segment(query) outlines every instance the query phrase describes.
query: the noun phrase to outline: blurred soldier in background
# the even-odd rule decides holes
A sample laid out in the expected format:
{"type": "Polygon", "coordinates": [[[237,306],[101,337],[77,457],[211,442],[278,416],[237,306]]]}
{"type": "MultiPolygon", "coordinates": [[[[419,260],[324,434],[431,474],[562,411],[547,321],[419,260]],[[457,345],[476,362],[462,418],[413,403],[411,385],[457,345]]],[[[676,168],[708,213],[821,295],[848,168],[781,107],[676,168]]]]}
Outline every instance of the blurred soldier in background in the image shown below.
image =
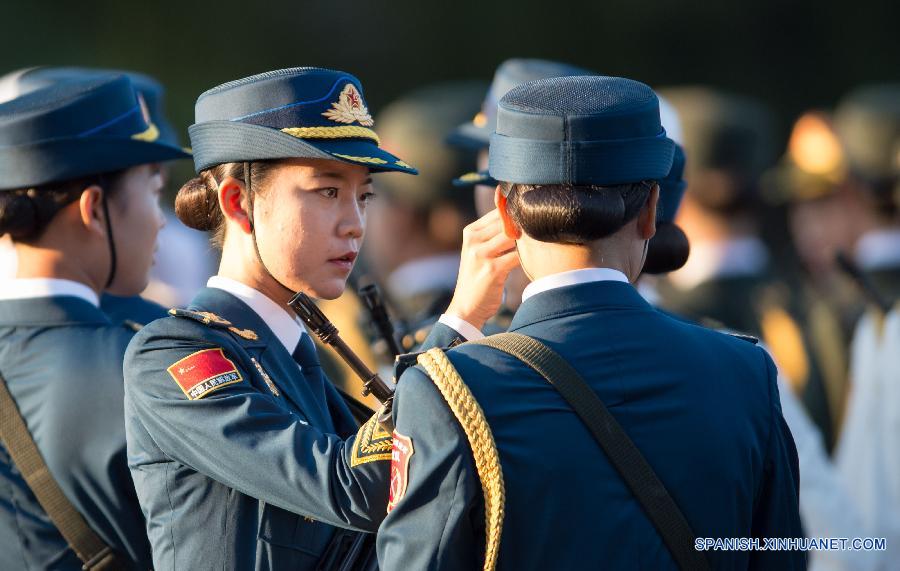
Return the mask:
{"type": "MultiPolygon", "coordinates": [[[[447,142],[455,147],[476,152],[477,171],[467,173],[453,180],[453,184],[461,188],[474,187],[474,201],[478,216],[482,216],[495,208],[493,197],[497,183],[487,172],[490,137],[497,127],[497,108],[499,100],[512,88],[529,81],[557,77],[584,75],[596,75],[592,71],[567,64],[548,60],[514,58],[505,61],[498,66],[489,89],[485,95],[479,112],[471,119],[457,126],[447,138],[447,142]]],[[[520,268],[516,268],[509,275],[504,292],[504,300],[499,312],[486,326],[484,333],[489,334],[504,331],[508,328],[513,314],[521,302],[522,292],[530,281],[520,268]]]]}
{"type": "Polygon", "coordinates": [[[855,259],[871,278],[875,287],[888,303],[900,297],[900,205],[900,183],[897,178],[900,162],[900,84],[886,84],[865,87],[851,93],[838,107],[835,114],[835,125],[847,155],[850,171],[850,182],[864,194],[873,219],[871,227],[860,239],[856,246],[855,259]]]}
{"type": "Polygon", "coordinates": [[[872,223],[863,195],[856,186],[848,182],[847,159],[834,128],[831,114],[821,111],[810,111],[803,114],[794,124],[785,154],[778,165],[765,175],[763,189],[769,203],[786,207],[786,223],[795,254],[795,262],[792,273],[796,280],[800,313],[811,351],[820,365],[831,418],[831,427],[835,440],[839,434],[848,390],[848,350],[854,327],[862,311],[860,291],[841,269],[837,261],[838,254],[849,255],[861,234],[872,223]]]}
{"type": "Polygon", "coordinates": [[[854,91],[842,100],[835,113],[835,125],[847,155],[851,180],[864,194],[873,218],[872,228],[859,240],[856,249],[856,261],[862,269],[863,279],[871,282],[869,298],[871,308],[857,325],[851,351],[851,391],[844,428],[835,456],[840,475],[861,510],[864,522],[889,544],[900,540],[900,395],[900,316],[896,302],[900,294],[900,222],[898,218],[898,204],[900,197],[900,84],[869,85],[854,91]]]}
{"type": "Polygon", "coordinates": [[[480,81],[460,81],[430,85],[406,94],[383,109],[375,119],[385,146],[419,168],[419,177],[405,177],[387,173],[377,181],[378,198],[370,214],[366,254],[373,274],[380,282],[399,322],[403,350],[409,350],[423,341],[429,329],[448,306],[457,280],[463,228],[477,217],[470,196],[452,187],[451,180],[470,165],[475,155],[446,146],[445,134],[477,111],[486,86],[480,81]]]}
{"type": "Polygon", "coordinates": [[[831,416],[818,362],[810,358],[809,343],[793,314],[795,310],[790,288],[776,281],[772,276],[770,251],[761,238],[761,213],[760,176],[772,164],[775,149],[770,112],[760,103],[748,98],[704,88],[674,88],[660,91],[677,110],[682,122],[687,160],[686,179],[691,182],[679,213],[678,222],[690,239],[691,255],[684,267],[670,276],[670,283],[660,289],[663,307],[683,316],[717,328],[723,327],[760,337],[765,341],[781,371],[801,397],[831,448],[832,442],[831,416]]]}

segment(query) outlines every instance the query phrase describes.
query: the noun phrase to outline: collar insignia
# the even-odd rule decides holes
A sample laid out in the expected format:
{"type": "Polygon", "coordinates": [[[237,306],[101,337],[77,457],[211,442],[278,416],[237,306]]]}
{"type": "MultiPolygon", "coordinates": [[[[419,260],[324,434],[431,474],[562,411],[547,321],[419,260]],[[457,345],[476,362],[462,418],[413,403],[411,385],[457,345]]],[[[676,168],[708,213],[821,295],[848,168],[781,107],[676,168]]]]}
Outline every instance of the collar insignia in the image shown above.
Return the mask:
{"type": "Polygon", "coordinates": [[[244,339],[251,340],[253,341],[258,340],[258,335],[253,331],[249,329],[240,329],[233,326],[229,326],[228,330],[244,339]]]}
{"type": "Polygon", "coordinates": [[[169,310],[169,314],[176,317],[180,317],[189,318],[214,328],[226,329],[232,333],[244,339],[252,341],[256,341],[259,337],[253,330],[247,329],[241,329],[235,326],[228,320],[211,312],[198,311],[186,309],[175,308],[169,310]]]}

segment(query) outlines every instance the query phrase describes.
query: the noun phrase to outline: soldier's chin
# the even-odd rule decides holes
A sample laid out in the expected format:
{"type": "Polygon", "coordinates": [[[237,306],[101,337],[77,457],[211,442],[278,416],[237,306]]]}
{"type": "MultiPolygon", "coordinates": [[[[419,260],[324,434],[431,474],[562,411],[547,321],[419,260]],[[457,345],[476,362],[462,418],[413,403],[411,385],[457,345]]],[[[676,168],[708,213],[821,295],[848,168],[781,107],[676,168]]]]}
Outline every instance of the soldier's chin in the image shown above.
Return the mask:
{"type": "Polygon", "coordinates": [[[341,296],[346,288],[346,279],[333,278],[328,280],[324,280],[320,283],[314,284],[310,284],[309,291],[310,295],[318,299],[329,300],[336,299],[341,296]]]}

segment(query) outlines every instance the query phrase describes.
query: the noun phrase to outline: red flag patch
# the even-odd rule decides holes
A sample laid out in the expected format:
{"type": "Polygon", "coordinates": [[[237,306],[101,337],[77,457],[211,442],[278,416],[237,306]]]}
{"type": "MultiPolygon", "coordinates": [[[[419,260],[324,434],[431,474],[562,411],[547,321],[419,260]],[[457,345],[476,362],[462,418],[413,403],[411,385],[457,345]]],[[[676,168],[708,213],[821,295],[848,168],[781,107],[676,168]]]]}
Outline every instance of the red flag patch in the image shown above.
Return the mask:
{"type": "Polygon", "coordinates": [[[395,430],[393,433],[393,444],[391,458],[390,496],[387,508],[389,513],[405,495],[408,483],[408,470],[410,458],[414,452],[413,442],[410,438],[399,433],[395,430]]]}
{"type": "Polygon", "coordinates": [[[233,362],[226,358],[221,348],[213,348],[196,352],[176,362],[167,369],[169,373],[178,384],[186,396],[191,400],[197,400],[221,388],[241,381],[242,377],[233,362]]]}

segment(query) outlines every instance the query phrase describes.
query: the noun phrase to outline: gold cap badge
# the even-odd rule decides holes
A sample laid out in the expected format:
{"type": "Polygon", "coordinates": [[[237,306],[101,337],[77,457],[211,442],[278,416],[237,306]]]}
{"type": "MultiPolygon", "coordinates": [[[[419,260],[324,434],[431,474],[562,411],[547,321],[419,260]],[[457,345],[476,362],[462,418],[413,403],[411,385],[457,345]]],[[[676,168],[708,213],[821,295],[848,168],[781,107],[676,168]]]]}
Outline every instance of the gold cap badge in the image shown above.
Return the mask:
{"type": "Polygon", "coordinates": [[[352,83],[348,83],[340,93],[338,101],[332,103],[332,108],[321,114],[328,119],[336,122],[348,124],[356,122],[363,126],[373,126],[374,122],[367,108],[363,102],[362,95],[352,83]]]}

